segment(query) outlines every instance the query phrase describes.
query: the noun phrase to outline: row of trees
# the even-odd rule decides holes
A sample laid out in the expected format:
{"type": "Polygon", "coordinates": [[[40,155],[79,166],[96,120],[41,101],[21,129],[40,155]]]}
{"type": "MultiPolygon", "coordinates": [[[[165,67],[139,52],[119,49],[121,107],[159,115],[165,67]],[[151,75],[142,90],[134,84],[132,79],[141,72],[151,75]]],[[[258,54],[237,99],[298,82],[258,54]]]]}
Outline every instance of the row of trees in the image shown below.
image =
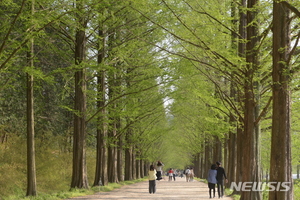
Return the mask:
{"type": "MultiPolygon", "coordinates": [[[[184,157],[182,166],[193,160],[197,175],[204,178],[211,163],[224,159],[230,182],[262,182],[262,166],[266,169],[270,168],[270,182],[291,182],[291,141],[290,120],[291,92],[297,83],[298,47],[299,35],[298,31],[299,13],[296,2],[259,2],[255,0],[244,0],[240,2],[158,1],[81,1],[31,1],[23,0],[17,2],[1,1],[1,38],[0,55],[2,115],[2,143],[7,140],[9,133],[19,134],[21,138],[27,126],[28,170],[27,195],[36,195],[35,138],[47,138],[48,131],[54,136],[61,136],[73,146],[72,150],[60,146],[60,151],[73,151],[73,156],[71,188],[89,188],[86,160],[87,148],[92,147],[96,152],[95,174],[92,186],[138,178],[144,176],[146,164],[164,158],[175,165],[179,157],[184,157]],[[261,138],[270,138],[269,132],[272,136],[271,147],[262,151],[261,138]],[[265,159],[270,154],[271,160],[261,162],[261,153],[265,159]],[[19,101],[27,96],[27,103],[19,101]],[[23,113],[27,108],[27,118],[23,113]]],[[[269,199],[292,199],[293,190],[285,192],[270,192],[269,199]]],[[[241,192],[241,199],[262,199],[261,191],[241,192]]]]}
{"type": "Polygon", "coordinates": [[[27,165],[28,172],[27,195],[37,195],[36,183],[35,138],[46,138],[48,131],[55,135],[62,135],[73,145],[73,164],[71,188],[87,188],[91,185],[88,180],[86,160],[87,147],[94,147],[96,151],[95,175],[92,186],[96,186],[100,184],[105,185],[109,182],[116,182],[138,178],[144,175],[144,163],[157,159],[156,149],[152,149],[152,145],[160,146],[160,139],[166,128],[166,117],[163,103],[166,91],[164,89],[170,82],[163,55],[150,44],[161,42],[160,30],[151,26],[147,20],[130,7],[140,8],[146,5],[149,12],[157,2],[83,1],[30,1],[24,0],[15,2],[7,1],[1,1],[2,20],[1,41],[1,54],[2,98],[8,101],[3,101],[2,110],[3,114],[2,123],[4,127],[3,138],[9,139],[8,133],[19,133],[22,137],[27,126],[27,165]],[[19,100],[27,96],[27,104],[19,100]],[[26,121],[27,125],[18,125],[20,121],[26,121]],[[27,117],[21,114],[26,107],[27,117]],[[26,75],[27,73],[27,85],[24,85],[26,75]]]}
{"type": "MultiPolygon", "coordinates": [[[[292,182],[291,147],[291,133],[290,129],[291,113],[291,94],[294,84],[298,84],[296,76],[299,59],[298,46],[299,34],[298,30],[299,12],[296,8],[297,6],[284,1],[279,2],[274,1],[272,6],[269,2],[246,1],[217,4],[212,3],[209,8],[204,3],[184,1],[180,6],[175,6],[167,1],[163,1],[168,10],[172,13],[178,24],[178,32],[171,29],[164,29],[170,34],[174,36],[181,47],[180,51],[169,52],[192,61],[197,71],[208,80],[214,84],[213,95],[218,97],[220,104],[225,107],[216,106],[214,101],[203,100],[203,92],[192,96],[202,100],[209,109],[216,110],[220,114],[215,114],[216,122],[223,120],[230,123],[232,128],[229,132],[225,132],[218,128],[211,130],[200,122],[201,126],[197,126],[202,135],[193,134],[193,138],[202,138],[201,148],[194,152],[196,165],[198,169],[207,169],[208,164],[221,159],[220,137],[224,139],[224,155],[230,178],[234,182],[262,182],[261,161],[261,143],[262,130],[266,132],[271,131],[271,142],[270,181],[277,182],[292,182]],[[273,120],[267,127],[261,127],[261,122],[269,118],[273,120]],[[268,18],[269,14],[272,13],[272,18],[268,18]]],[[[291,190],[286,192],[270,192],[269,199],[293,199],[293,190],[291,184],[291,190]]],[[[262,191],[242,192],[241,199],[262,199],[262,191]]],[[[205,177],[206,171],[201,171],[202,177],[205,177]]],[[[194,127],[189,126],[186,130],[194,127]]],[[[207,120],[203,123],[207,124],[207,120]]]]}

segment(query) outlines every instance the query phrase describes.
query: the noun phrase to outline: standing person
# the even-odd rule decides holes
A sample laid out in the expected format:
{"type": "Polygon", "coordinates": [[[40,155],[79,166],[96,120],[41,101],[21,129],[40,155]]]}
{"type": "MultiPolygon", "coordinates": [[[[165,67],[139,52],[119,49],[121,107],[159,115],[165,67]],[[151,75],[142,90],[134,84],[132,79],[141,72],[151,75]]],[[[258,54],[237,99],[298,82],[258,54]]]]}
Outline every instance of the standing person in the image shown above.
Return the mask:
{"type": "Polygon", "coordinates": [[[225,177],[226,183],[228,182],[224,168],[222,167],[221,166],[222,163],[218,161],[217,163],[216,161],[217,167],[217,180],[218,194],[219,198],[223,197],[224,193],[224,179],[225,177]]]}
{"type": "Polygon", "coordinates": [[[192,182],[194,178],[194,174],[193,167],[191,167],[190,170],[190,182],[192,182]]]}
{"type": "Polygon", "coordinates": [[[209,195],[210,197],[208,198],[212,198],[211,192],[213,189],[213,199],[215,196],[215,186],[217,183],[217,169],[216,171],[217,166],[218,165],[214,164],[210,166],[212,167],[211,168],[208,173],[208,179],[207,177],[209,191],[209,195]]]}
{"type": "Polygon", "coordinates": [[[189,182],[190,178],[190,176],[191,172],[189,167],[187,167],[184,171],[184,173],[186,177],[186,181],[189,182]]]}
{"type": "Polygon", "coordinates": [[[175,182],[176,179],[176,174],[177,174],[176,170],[177,169],[173,170],[173,178],[175,182]]]}
{"type": "Polygon", "coordinates": [[[157,176],[157,180],[161,180],[162,178],[162,167],[165,165],[160,161],[158,161],[157,164],[157,174],[156,174],[157,176]]]}
{"type": "Polygon", "coordinates": [[[150,195],[152,193],[154,194],[156,191],[156,173],[157,173],[153,165],[150,165],[150,168],[148,172],[149,187],[149,191],[150,195]]]}
{"type": "Polygon", "coordinates": [[[172,181],[174,171],[173,171],[171,167],[168,172],[169,180],[170,181],[172,181]]]}

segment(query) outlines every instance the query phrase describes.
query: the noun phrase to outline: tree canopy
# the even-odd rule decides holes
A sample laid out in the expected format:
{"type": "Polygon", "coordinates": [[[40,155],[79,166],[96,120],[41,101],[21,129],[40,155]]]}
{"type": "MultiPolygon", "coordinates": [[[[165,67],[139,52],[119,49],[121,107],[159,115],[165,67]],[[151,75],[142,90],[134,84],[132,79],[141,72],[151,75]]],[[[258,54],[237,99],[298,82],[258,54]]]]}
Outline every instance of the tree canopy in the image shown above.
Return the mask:
{"type": "MultiPolygon", "coordinates": [[[[0,171],[4,172],[3,180],[13,177],[8,184],[1,185],[5,197],[17,189],[22,191],[27,187],[27,196],[37,195],[32,183],[42,190],[51,189],[84,188],[146,177],[149,165],[161,160],[167,168],[183,169],[187,166],[193,166],[197,177],[205,179],[211,164],[221,160],[228,171],[230,182],[262,182],[269,173],[272,181],[291,181],[291,174],[299,170],[299,100],[298,96],[299,46],[299,2],[242,0],[238,1],[153,0],[128,1],[106,0],[99,1],[89,0],[64,1],[4,0],[0,2],[1,23],[0,38],[0,113],[0,171]],[[43,181],[52,170],[59,171],[59,175],[48,178],[50,187],[43,181]],[[276,157],[286,164],[275,174],[276,157]],[[27,142],[29,160],[24,160],[24,146],[27,142]],[[276,149],[277,144],[282,144],[285,149],[276,149]],[[54,186],[59,179],[62,184],[54,186]],[[24,186],[25,180],[32,180],[24,186]]],[[[242,199],[263,199],[262,191],[248,193],[233,191],[240,194],[242,199]]],[[[293,200],[293,189],[284,194],[269,192],[269,198],[282,197],[293,200]]]]}

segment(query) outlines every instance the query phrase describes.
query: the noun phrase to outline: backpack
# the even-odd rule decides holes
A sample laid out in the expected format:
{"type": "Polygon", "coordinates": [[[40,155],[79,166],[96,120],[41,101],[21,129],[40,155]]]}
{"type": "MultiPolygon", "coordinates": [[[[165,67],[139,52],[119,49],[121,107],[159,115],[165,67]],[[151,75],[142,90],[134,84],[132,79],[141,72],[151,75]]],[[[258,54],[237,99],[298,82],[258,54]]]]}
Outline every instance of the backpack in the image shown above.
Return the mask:
{"type": "Polygon", "coordinates": [[[185,174],[190,174],[191,173],[189,169],[186,169],[185,172],[185,174]]]}

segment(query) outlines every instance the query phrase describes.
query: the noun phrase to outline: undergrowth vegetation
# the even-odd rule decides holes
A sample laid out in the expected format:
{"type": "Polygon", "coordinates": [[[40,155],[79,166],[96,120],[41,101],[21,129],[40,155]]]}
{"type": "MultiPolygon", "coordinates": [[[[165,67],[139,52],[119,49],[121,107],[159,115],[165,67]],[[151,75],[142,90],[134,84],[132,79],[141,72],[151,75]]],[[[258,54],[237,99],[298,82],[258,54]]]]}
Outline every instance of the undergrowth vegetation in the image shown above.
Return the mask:
{"type": "MultiPolygon", "coordinates": [[[[36,168],[37,190],[38,197],[35,198],[38,199],[51,199],[65,198],[64,192],[61,191],[69,191],[70,187],[72,171],[72,152],[70,146],[66,143],[63,144],[63,139],[58,136],[54,137],[47,136],[47,140],[36,139],[36,168]],[[56,193],[53,198],[50,195],[56,193]]],[[[6,142],[0,144],[0,200],[5,199],[20,199],[25,198],[27,188],[27,161],[26,138],[18,136],[11,135],[6,142]]],[[[88,149],[87,154],[87,163],[89,179],[91,183],[95,172],[95,154],[94,150],[88,149]]],[[[83,191],[75,191],[67,192],[67,194],[72,193],[80,193],[83,191]]]]}
{"type": "MultiPolygon", "coordinates": [[[[90,187],[90,189],[74,189],[70,190],[71,177],[72,173],[72,150],[69,143],[59,136],[47,136],[47,140],[36,139],[36,159],[37,197],[26,197],[27,183],[27,161],[26,138],[18,136],[11,135],[6,142],[0,144],[0,200],[30,200],[54,200],[65,199],[73,197],[87,195],[102,191],[110,191],[119,187],[145,180],[141,179],[130,181],[126,181],[118,183],[110,183],[106,186],[96,187],[90,187]]],[[[89,181],[92,185],[95,171],[95,153],[94,149],[89,148],[87,152],[87,164],[89,181]]]]}

